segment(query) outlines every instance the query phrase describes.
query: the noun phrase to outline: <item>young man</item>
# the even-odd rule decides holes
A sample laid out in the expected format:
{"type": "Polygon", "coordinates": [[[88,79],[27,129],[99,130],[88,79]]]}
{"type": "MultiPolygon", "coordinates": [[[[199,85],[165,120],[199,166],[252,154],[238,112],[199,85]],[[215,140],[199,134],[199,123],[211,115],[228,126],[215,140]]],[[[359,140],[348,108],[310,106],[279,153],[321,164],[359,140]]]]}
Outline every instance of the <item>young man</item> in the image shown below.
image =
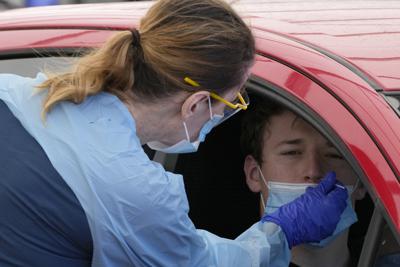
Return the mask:
{"type": "Polygon", "coordinates": [[[358,220],[353,208],[354,200],[364,198],[365,192],[359,185],[357,177],[347,162],[329,141],[325,138],[308,123],[289,110],[278,104],[267,100],[260,100],[252,105],[252,110],[247,112],[243,120],[242,143],[246,157],[244,165],[244,169],[247,184],[251,191],[260,193],[260,216],[272,212],[282,205],[291,201],[303,194],[308,186],[315,186],[327,172],[334,171],[338,179],[348,190],[349,195],[348,204],[335,231],[332,236],[316,244],[309,244],[297,246],[292,249],[292,260],[293,266],[309,267],[318,266],[331,267],[350,266],[350,255],[347,246],[348,227],[358,220]]]}

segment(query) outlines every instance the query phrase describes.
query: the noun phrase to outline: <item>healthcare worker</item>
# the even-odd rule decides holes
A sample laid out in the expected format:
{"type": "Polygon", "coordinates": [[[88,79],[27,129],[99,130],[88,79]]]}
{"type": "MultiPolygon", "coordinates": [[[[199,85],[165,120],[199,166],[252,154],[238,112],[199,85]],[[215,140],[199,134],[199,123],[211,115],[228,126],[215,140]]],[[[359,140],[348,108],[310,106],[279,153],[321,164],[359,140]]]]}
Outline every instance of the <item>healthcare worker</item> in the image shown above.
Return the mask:
{"type": "Polygon", "coordinates": [[[160,0],[153,5],[141,21],[139,30],[122,31],[111,38],[99,49],[81,58],[69,72],[52,75],[40,73],[33,79],[9,74],[0,74],[0,161],[3,166],[0,171],[0,266],[7,266],[230,266],[287,266],[291,247],[302,243],[319,241],[332,233],[346,204],[347,192],[338,186],[334,175],[329,175],[315,188],[309,188],[305,194],[257,222],[235,240],[225,239],[195,228],[188,216],[188,205],[182,177],[164,170],[161,165],[150,160],[142,149],[144,143],[154,149],[173,153],[194,152],[211,129],[236,111],[247,107],[246,96],[241,89],[249,75],[249,69],[254,61],[254,40],[249,29],[238,15],[225,3],[219,0],[160,0]]]}

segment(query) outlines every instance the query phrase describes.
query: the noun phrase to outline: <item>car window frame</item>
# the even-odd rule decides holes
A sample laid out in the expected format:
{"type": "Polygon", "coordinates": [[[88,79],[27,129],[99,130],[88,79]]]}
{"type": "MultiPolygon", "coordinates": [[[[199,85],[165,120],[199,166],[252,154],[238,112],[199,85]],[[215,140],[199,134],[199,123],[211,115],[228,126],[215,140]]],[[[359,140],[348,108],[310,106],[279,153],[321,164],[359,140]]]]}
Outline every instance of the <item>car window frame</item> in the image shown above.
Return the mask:
{"type": "Polygon", "coordinates": [[[400,100],[400,91],[390,91],[388,92],[382,92],[381,94],[383,98],[384,98],[386,102],[388,102],[390,106],[399,117],[400,120],[400,107],[397,109],[392,105],[389,99],[390,97],[394,97],[400,100]]]}

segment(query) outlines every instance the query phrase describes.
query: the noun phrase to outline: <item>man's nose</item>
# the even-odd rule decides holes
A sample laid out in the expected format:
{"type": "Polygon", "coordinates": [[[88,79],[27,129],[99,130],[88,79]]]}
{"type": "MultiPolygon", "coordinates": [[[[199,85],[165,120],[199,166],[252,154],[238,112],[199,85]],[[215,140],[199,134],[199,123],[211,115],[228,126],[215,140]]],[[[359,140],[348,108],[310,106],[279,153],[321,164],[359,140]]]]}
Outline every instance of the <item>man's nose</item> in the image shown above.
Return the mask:
{"type": "Polygon", "coordinates": [[[305,182],[317,183],[322,179],[323,175],[322,164],[323,166],[321,159],[317,156],[319,155],[310,155],[312,156],[308,157],[304,167],[304,176],[305,182]]]}

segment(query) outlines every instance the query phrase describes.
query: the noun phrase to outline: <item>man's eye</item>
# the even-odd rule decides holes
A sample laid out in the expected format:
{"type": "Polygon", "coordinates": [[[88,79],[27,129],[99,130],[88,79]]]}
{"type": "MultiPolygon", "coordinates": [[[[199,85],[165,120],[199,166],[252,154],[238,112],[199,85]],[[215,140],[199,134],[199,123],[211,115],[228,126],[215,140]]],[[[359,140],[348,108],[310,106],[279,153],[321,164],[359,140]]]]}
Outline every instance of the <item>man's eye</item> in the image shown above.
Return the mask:
{"type": "Polygon", "coordinates": [[[326,155],[326,156],[333,159],[337,159],[341,160],[345,159],[339,154],[335,153],[329,153],[327,154],[326,155]]]}
{"type": "Polygon", "coordinates": [[[281,153],[281,155],[294,156],[303,154],[301,153],[303,152],[296,150],[291,150],[289,151],[285,151],[281,153]]]}

